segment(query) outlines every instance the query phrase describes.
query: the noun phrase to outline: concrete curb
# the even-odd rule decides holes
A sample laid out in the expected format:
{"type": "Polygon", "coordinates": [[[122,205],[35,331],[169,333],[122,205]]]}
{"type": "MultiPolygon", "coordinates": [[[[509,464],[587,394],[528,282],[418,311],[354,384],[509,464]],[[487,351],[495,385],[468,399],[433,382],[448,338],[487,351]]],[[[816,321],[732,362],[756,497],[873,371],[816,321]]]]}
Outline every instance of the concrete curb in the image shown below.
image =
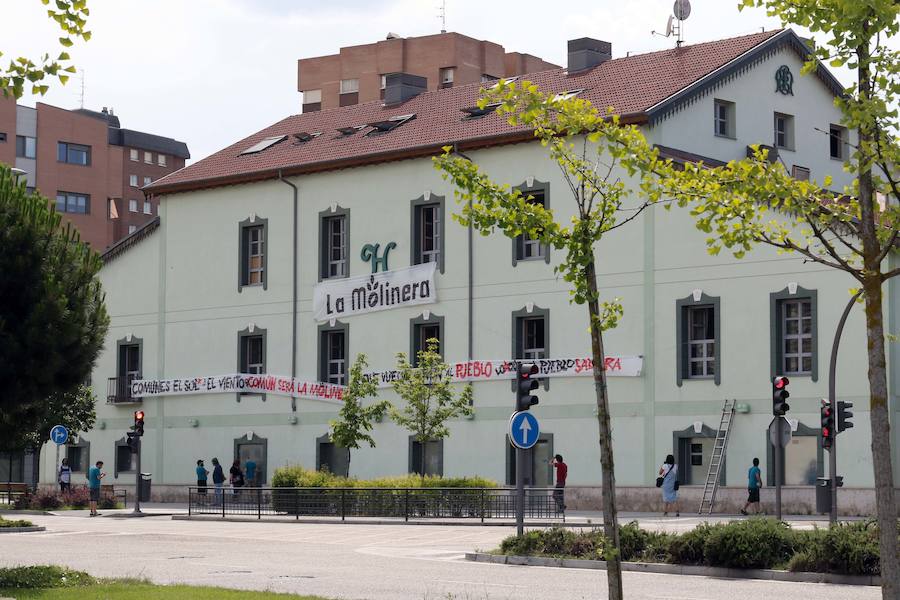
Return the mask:
{"type": "MultiPolygon", "coordinates": [[[[483,523],[478,520],[412,520],[407,521],[401,520],[375,519],[369,520],[362,518],[354,517],[343,520],[329,517],[319,518],[302,517],[298,519],[290,517],[265,517],[261,519],[252,516],[244,517],[229,515],[225,517],[207,514],[203,515],[193,515],[181,514],[172,516],[172,520],[185,520],[227,522],[258,522],[281,523],[320,524],[369,525],[417,525],[497,527],[515,527],[515,521],[487,521],[483,523]]],[[[565,524],[557,522],[526,521],[526,526],[533,527],[585,527],[585,523],[573,523],[565,524]]]]}
{"type": "Polygon", "coordinates": [[[45,516],[53,513],[50,511],[37,510],[27,509],[22,510],[6,509],[0,509],[0,516],[4,516],[11,515],[9,516],[20,515],[28,515],[45,516]]]}
{"type": "Polygon", "coordinates": [[[30,527],[8,527],[0,528],[0,534],[7,533],[37,532],[46,530],[46,527],[42,526],[32,526],[30,527]]]}
{"type": "MultiPolygon", "coordinates": [[[[880,586],[880,577],[822,573],[794,572],[758,569],[740,569],[659,563],[644,563],[622,562],[622,571],[635,572],[700,576],[735,579],[756,579],[774,581],[852,585],[880,586]]],[[[476,562],[512,565],[572,568],[606,570],[606,561],[544,557],[495,555],[483,553],[466,553],[465,560],[476,562]]]]}

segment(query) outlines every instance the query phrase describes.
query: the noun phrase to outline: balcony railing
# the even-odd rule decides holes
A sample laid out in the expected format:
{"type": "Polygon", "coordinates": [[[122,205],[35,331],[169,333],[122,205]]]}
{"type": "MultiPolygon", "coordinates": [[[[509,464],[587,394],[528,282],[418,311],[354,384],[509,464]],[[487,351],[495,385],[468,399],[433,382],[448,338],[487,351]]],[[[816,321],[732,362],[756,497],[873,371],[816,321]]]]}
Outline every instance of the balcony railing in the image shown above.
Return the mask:
{"type": "Polygon", "coordinates": [[[111,404],[130,403],[142,402],[142,398],[131,396],[131,383],[136,379],[141,379],[141,373],[133,373],[122,376],[108,378],[108,388],[107,403],[111,404]]]}

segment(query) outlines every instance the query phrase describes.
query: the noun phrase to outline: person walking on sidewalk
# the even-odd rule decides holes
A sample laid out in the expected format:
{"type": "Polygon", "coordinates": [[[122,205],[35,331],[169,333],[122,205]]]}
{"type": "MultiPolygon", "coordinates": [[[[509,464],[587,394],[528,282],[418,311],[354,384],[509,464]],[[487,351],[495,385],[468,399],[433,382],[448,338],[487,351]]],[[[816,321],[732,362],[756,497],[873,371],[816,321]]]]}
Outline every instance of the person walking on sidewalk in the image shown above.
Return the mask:
{"type": "Polygon", "coordinates": [[[563,458],[561,454],[556,454],[554,458],[550,463],[556,471],[556,482],[553,497],[556,503],[558,511],[564,513],[566,508],[564,497],[564,491],[567,475],[567,464],[563,462],[563,458]]]}
{"type": "Polygon", "coordinates": [[[664,507],[664,511],[663,516],[668,516],[669,511],[674,509],[676,517],[680,516],[677,500],[677,492],[679,485],[677,478],[677,466],[675,462],[674,456],[670,454],[666,458],[664,463],[659,470],[659,475],[662,480],[661,484],[664,507]]]}
{"type": "Polygon", "coordinates": [[[239,459],[235,459],[230,469],[230,482],[232,486],[234,495],[238,496],[240,488],[244,486],[245,481],[243,472],[242,472],[239,459]]]}
{"type": "Polygon", "coordinates": [[[748,499],[744,506],[740,511],[742,515],[748,515],[748,508],[755,505],[754,514],[759,514],[760,510],[760,489],[762,486],[761,475],[761,471],[759,467],[759,458],[754,458],[752,462],[753,466],[748,470],[748,499]]]}
{"type": "Polygon", "coordinates": [[[206,495],[206,490],[209,471],[205,468],[203,459],[198,459],[197,462],[196,472],[198,491],[199,494],[206,495]]]}
{"type": "Polygon", "coordinates": [[[216,457],[213,457],[212,462],[214,467],[212,475],[213,482],[215,489],[216,502],[221,503],[222,501],[223,487],[225,479],[223,469],[216,457]]]}
{"type": "Polygon", "coordinates": [[[97,505],[100,499],[101,485],[101,480],[107,475],[101,471],[104,464],[103,461],[97,461],[95,465],[89,469],[87,476],[88,481],[90,505],[90,517],[99,516],[97,505]]]}

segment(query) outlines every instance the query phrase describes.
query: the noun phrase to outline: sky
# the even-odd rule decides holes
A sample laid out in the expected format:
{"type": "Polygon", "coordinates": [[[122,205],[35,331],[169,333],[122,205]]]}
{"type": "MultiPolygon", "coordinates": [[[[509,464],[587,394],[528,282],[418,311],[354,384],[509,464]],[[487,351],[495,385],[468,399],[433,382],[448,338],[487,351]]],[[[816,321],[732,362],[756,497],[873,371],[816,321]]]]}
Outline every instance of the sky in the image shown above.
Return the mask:
{"type": "MultiPolygon", "coordinates": [[[[89,0],[91,41],[78,43],[68,51],[80,73],[63,86],[56,81],[44,97],[27,94],[18,102],[30,106],[39,101],[65,108],[79,108],[83,94],[84,108],[112,107],[124,127],[175,138],[188,144],[194,162],[287,116],[300,112],[301,97],[296,88],[296,60],[302,58],[337,53],[340,47],[375,42],[391,31],[405,37],[437,33],[441,30],[440,0],[204,0],[89,0]]],[[[651,35],[652,30],[663,30],[672,8],[672,0],[446,0],[446,30],[499,43],[509,51],[525,52],[564,66],[567,40],[592,36],[612,43],[614,57],[674,47],[674,39],[651,35]]],[[[35,58],[45,52],[59,52],[57,31],[46,17],[41,0],[0,0],[4,13],[0,25],[0,65],[13,55],[35,58]]],[[[701,42],[777,28],[781,24],[758,9],[737,10],[738,0],[692,0],[692,13],[683,27],[686,43],[701,42]]],[[[846,74],[836,73],[846,83],[846,74]]]]}

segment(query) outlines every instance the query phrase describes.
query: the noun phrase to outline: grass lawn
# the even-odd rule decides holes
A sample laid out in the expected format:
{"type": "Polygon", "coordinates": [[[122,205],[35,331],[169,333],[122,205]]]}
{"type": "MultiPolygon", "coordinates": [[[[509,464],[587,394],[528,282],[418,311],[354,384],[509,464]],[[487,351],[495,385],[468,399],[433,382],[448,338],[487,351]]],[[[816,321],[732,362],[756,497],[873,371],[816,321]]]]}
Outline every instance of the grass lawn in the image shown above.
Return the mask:
{"type": "Polygon", "coordinates": [[[145,583],[130,583],[112,582],[86,586],[43,589],[0,589],[0,597],[9,597],[17,599],[64,600],[153,600],[157,599],[198,600],[240,599],[253,600],[326,600],[320,597],[238,590],[209,587],[175,586],[161,586],[145,583]]]}

